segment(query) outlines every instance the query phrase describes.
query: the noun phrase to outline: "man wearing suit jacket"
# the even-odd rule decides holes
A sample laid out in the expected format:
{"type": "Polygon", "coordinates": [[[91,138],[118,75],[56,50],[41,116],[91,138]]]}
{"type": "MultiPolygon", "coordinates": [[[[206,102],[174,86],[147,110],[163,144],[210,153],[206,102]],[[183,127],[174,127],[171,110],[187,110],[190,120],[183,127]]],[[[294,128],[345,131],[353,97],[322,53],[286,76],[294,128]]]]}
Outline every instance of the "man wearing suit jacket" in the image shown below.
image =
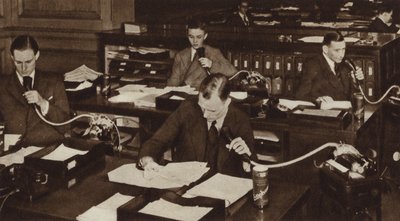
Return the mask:
{"type": "Polygon", "coordinates": [[[302,100],[306,100],[319,103],[332,101],[333,100],[350,100],[352,92],[357,89],[356,84],[356,78],[359,82],[365,78],[361,69],[357,67],[355,72],[350,68],[347,62],[343,62],[345,54],[346,46],[343,36],[337,33],[327,33],[324,37],[322,49],[322,54],[310,59],[305,65],[304,70],[300,84],[296,94],[296,99],[302,100]]]}
{"type": "Polygon", "coordinates": [[[15,73],[10,74],[1,82],[0,93],[0,110],[5,122],[5,133],[16,134],[22,134],[19,145],[24,146],[34,145],[39,146],[45,146],[61,140],[68,128],[66,127],[53,127],[42,121],[34,110],[34,106],[49,120],[55,122],[61,122],[69,119],[69,106],[62,81],[55,76],[44,74],[35,70],[36,64],[40,54],[38,45],[36,41],[32,36],[26,35],[22,35],[16,37],[12,43],[10,49],[12,59],[16,69],[15,73]]]}
{"type": "Polygon", "coordinates": [[[248,163],[242,161],[241,154],[246,154],[251,157],[253,152],[253,133],[248,116],[233,106],[229,97],[229,82],[226,77],[218,73],[206,77],[200,87],[200,91],[197,99],[187,100],[182,103],[177,110],[172,113],[165,122],[151,138],[144,143],[139,153],[140,165],[146,170],[157,170],[160,166],[154,162],[159,159],[164,151],[169,147],[174,146],[174,161],[200,161],[207,162],[213,171],[235,176],[246,176],[246,172],[250,169],[248,163]],[[228,127],[232,135],[233,140],[229,143],[219,135],[222,127],[228,127]],[[209,140],[212,135],[212,129],[217,137],[213,142],[214,145],[211,148],[209,140]]]}
{"type": "Polygon", "coordinates": [[[248,12],[249,5],[249,1],[247,0],[240,0],[238,6],[238,11],[234,12],[231,18],[229,18],[228,24],[239,27],[246,27],[251,26],[253,22],[253,18],[252,17],[248,12]]]}
{"type": "Polygon", "coordinates": [[[393,10],[393,9],[390,5],[386,4],[382,4],[378,9],[378,13],[377,17],[373,20],[369,26],[369,31],[372,32],[393,33],[400,33],[400,29],[392,22],[393,10]]]}
{"type": "Polygon", "coordinates": [[[189,85],[193,87],[198,88],[202,80],[210,73],[221,73],[227,76],[233,76],[237,71],[227,59],[222,54],[220,50],[203,44],[207,37],[207,33],[205,29],[205,25],[202,21],[196,20],[191,20],[188,25],[188,32],[187,30],[188,37],[191,47],[184,49],[176,54],[172,69],[172,73],[167,83],[168,86],[176,86],[189,85]],[[200,48],[204,48],[204,54],[199,53],[200,48]]]}

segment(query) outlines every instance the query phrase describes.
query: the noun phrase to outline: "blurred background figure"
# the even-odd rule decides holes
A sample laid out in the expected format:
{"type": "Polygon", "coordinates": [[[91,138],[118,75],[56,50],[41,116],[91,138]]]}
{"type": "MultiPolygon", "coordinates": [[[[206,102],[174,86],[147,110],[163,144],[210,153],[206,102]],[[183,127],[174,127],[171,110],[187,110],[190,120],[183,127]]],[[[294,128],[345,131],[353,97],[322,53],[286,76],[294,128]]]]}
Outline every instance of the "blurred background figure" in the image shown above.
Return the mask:
{"type": "Polygon", "coordinates": [[[251,26],[253,22],[253,18],[252,18],[250,13],[248,13],[249,5],[249,1],[247,0],[240,0],[237,6],[238,10],[233,13],[232,17],[228,20],[228,24],[235,26],[242,27],[246,27],[251,26]]]}
{"type": "Polygon", "coordinates": [[[393,10],[394,12],[392,5],[388,4],[383,4],[378,7],[378,13],[374,20],[371,23],[369,27],[369,31],[372,32],[395,33],[400,33],[399,29],[393,21],[393,10]]]}

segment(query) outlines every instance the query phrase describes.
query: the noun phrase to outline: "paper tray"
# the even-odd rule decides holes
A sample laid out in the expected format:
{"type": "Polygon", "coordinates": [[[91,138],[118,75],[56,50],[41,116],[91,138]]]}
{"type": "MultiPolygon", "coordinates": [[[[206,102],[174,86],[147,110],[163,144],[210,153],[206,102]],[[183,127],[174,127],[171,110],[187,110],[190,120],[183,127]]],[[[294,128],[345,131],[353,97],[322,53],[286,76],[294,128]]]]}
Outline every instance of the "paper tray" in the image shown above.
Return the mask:
{"type": "Polygon", "coordinates": [[[149,203],[153,201],[161,198],[170,202],[178,204],[184,206],[195,206],[212,207],[213,209],[200,220],[223,220],[225,215],[225,204],[224,200],[217,199],[206,197],[184,198],[174,192],[168,191],[162,193],[158,190],[154,189],[147,189],[145,193],[141,195],[134,198],[125,204],[121,206],[117,209],[117,221],[140,220],[172,220],[170,219],[153,215],[145,214],[138,212],[149,203]]]}
{"type": "Polygon", "coordinates": [[[24,160],[24,165],[30,168],[33,168],[41,170],[51,176],[55,178],[63,178],[72,174],[89,164],[91,164],[95,161],[99,159],[105,160],[105,154],[108,148],[112,148],[109,144],[98,142],[92,142],[82,139],[68,138],[63,141],[64,145],[68,147],[80,150],[84,150],[89,151],[83,155],[76,155],[64,161],[57,161],[42,159],[42,157],[48,154],[57,148],[60,145],[53,145],[26,156],[24,160]]]}

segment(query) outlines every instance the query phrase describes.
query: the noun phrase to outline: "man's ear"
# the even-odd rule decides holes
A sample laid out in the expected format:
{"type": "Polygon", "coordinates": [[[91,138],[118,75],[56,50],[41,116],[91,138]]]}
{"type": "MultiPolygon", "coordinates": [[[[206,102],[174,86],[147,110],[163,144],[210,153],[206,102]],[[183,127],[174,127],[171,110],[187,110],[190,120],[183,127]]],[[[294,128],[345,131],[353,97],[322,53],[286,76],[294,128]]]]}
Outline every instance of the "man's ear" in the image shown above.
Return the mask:
{"type": "Polygon", "coordinates": [[[322,48],[323,51],[326,55],[328,52],[328,46],[327,45],[323,45],[322,48]]]}
{"type": "Polygon", "coordinates": [[[208,36],[208,33],[205,33],[204,37],[204,41],[208,36]]]}
{"type": "Polygon", "coordinates": [[[38,52],[35,54],[35,58],[37,61],[40,55],[40,51],[36,51],[38,52]]]}

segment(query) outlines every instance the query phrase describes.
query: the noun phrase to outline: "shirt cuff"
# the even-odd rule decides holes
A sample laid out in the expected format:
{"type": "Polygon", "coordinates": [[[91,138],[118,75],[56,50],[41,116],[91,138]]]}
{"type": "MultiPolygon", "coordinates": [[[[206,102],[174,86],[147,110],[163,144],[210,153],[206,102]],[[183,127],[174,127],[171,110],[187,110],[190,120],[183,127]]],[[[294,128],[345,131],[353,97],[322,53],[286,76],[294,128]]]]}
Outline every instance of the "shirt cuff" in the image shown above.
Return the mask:
{"type": "Polygon", "coordinates": [[[49,102],[46,100],[45,99],[44,108],[41,108],[41,112],[43,116],[46,116],[49,110],[49,102]]]}

